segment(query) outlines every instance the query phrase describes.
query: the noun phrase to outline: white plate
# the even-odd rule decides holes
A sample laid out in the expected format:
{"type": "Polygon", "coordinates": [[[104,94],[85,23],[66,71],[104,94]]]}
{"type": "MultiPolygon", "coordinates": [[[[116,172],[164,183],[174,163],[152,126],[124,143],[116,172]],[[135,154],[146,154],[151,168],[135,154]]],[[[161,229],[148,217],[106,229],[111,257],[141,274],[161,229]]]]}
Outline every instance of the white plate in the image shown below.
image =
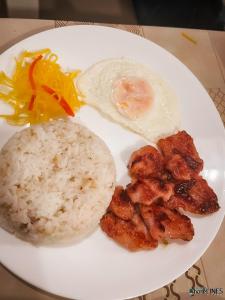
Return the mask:
{"type": "MultiPolygon", "coordinates": [[[[126,56],[134,59],[149,66],[156,71],[169,82],[176,92],[180,100],[182,113],[182,128],[188,131],[193,137],[198,150],[205,163],[203,174],[217,193],[221,207],[217,213],[204,217],[191,217],[195,230],[195,235],[193,241],[186,243],[172,243],[166,247],[161,246],[152,251],[133,253],[128,252],[109,239],[99,230],[82,242],[73,246],[57,248],[35,247],[18,239],[0,229],[0,261],[9,269],[21,278],[34,285],[49,292],[74,299],[111,300],[129,298],[153,291],[170,282],[182,274],[197,261],[207,248],[214,238],[223,219],[225,207],[225,183],[224,179],[225,169],[225,138],[223,125],[210,97],[192,73],[180,62],[168,52],[151,42],[130,33],[110,28],[95,26],[71,26],[47,31],[33,36],[17,44],[2,54],[0,58],[0,70],[10,71],[15,56],[22,50],[35,50],[48,47],[59,55],[59,63],[67,69],[79,68],[83,69],[100,60],[108,58],[126,56]]],[[[118,125],[110,122],[103,118],[95,111],[88,107],[84,107],[79,114],[79,120],[105,140],[111,150],[116,162],[118,182],[128,182],[126,164],[130,153],[139,146],[145,143],[143,139],[118,125]]],[[[0,120],[0,142],[2,146],[15,131],[22,129],[9,126],[0,120]]]]}

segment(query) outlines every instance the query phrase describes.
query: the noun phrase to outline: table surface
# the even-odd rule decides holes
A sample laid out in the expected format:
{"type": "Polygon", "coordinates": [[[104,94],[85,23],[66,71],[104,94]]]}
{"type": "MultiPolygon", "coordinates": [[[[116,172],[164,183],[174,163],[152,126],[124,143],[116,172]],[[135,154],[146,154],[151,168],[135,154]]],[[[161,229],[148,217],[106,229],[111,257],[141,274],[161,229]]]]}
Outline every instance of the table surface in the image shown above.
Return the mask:
{"type": "MultiPolygon", "coordinates": [[[[166,49],[174,55],[188,67],[198,78],[207,90],[214,102],[225,125],[225,32],[189,29],[127,25],[102,24],[129,31],[152,41],[166,49]]],[[[225,219],[218,233],[211,245],[202,257],[184,274],[166,286],[149,294],[140,296],[132,300],[186,299],[190,298],[188,292],[191,287],[223,288],[223,295],[221,299],[225,297],[225,219]]],[[[70,25],[83,24],[88,24],[79,22],[50,20],[3,19],[0,19],[0,53],[17,42],[36,33],[52,28],[70,25]]],[[[45,300],[64,299],[38,290],[21,281],[0,265],[0,299],[25,300],[45,300]]],[[[197,295],[198,300],[202,299],[201,295],[197,295]]],[[[206,299],[211,300],[210,295],[206,299]]]]}

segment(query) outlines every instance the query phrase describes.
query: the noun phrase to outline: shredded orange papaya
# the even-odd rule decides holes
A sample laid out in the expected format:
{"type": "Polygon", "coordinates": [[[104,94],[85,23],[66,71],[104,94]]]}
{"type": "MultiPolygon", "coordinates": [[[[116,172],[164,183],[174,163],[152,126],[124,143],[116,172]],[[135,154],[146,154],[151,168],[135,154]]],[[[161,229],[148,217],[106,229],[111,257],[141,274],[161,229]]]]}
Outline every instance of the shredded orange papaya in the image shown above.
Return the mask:
{"type": "Polygon", "coordinates": [[[72,110],[67,102],[63,97],[59,98],[55,91],[51,88],[45,85],[42,85],[42,87],[48,94],[53,95],[53,96],[59,103],[66,113],[71,116],[74,116],[74,114],[73,110],[72,110]]]}
{"type": "Polygon", "coordinates": [[[44,49],[39,51],[33,52],[26,51],[22,52],[16,60],[16,64],[15,69],[11,77],[7,76],[4,72],[0,72],[0,99],[11,106],[15,112],[10,115],[4,114],[0,114],[0,117],[4,118],[9,124],[15,125],[36,124],[44,122],[49,120],[67,116],[74,116],[76,111],[84,104],[74,84],[74,80],[79,73],[79,71],[69,72],[63,72],[60,66],[57,62],[58,58],[56,54],[52,53],[50,49],[44,49]]]}

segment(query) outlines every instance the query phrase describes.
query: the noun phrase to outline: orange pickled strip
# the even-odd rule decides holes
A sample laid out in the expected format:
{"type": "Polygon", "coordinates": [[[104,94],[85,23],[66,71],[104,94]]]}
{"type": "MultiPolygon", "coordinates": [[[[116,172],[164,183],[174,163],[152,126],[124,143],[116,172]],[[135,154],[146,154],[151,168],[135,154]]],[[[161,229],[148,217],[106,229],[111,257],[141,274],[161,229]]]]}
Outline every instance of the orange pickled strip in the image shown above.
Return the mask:
{"type": "Polygon", "coordinates": [[[39,55],[31,64],[30,68],[29,69],[29,80],[32,88],[34,91],[36,87],[35,84],[33,76],[35,66],[40,59],[42,59],[42,55],[39,55]]]}
{"type": "MultiPolygon", "coordinates": [[[[35,90],[36,88],[35,82],[33,77],[34,69],[37,63],[41,58],[42,60],[42,55],[39,55],[31,64],[30,68],[29,69],[29,79],[32,89],[35,90]]],[[[31,110],[33,109],[34,103],[36,96],[35,94],[32,94],[28,107],[28,110],[32,111],[31,110]]]]}
{"type": "Polygon", "coordinates": [[[60,105],[68,115],[73,116],[74,116],[74,112],[73,111],[67,102],[63,97],[59,97],[54,90],[50,87],[46,85],[42,85],[43,90],[49,94],[53,96],[53,98],[55,98],[58,102],[60,105]]]}
{"type": "Polygon", "coordinates": [[[28,110],[32,111],[34,104],[34,100],[35,102],[36,95],[32,95],[28,106],[28,110]]]}

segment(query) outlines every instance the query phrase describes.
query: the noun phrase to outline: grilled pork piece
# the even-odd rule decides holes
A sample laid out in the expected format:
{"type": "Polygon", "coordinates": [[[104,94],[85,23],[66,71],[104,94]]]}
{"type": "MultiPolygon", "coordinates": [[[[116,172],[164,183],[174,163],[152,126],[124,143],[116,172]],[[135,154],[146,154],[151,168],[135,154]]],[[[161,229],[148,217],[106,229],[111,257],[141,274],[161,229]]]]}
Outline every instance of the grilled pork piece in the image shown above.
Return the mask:
{"type": "Polygon", "coordinates": [[[173,184],[171,183],[166,183],[161,180],[155,179],[144,179],[140,181],[139,180],[135,182],[128,185],[126,190],[129,197],[133,203],[139,203],[147,205],[151,205],[154,201],[160,198],[164,199],[165,201],[169,200],[169,199],[173,193],[173,184]]]}
{"type": "Polygon", "coordinates": [[[204,215],[209,214],[215,212],[220,208],[218,202],[217,196],[212,189],[208,184],[206,180],[199,176],[189,181],[178,182],[174,188],[174,195],[166,203],[168,207],[173,208],[181,208],[192,213],[204,215]]]}
{"type": "Polygon", "coordinates": [[[165,163],[165,167],[171,174],[174,179],[179,180],[189,180],[199,174],[194,170],[192,170],[188,165],[185,159],[179,154],[174,154],[173,156],[167,159],[165,163]]]}
{"type": "Polygon", "coordinates": [[[170,171],[173,177],[177,180],[188,180],[194,177],[199,174],[199,173],[203,168],[203,162],[198,153],[193,142],[193,138],[184,131],[181,131],[174,135],[168,137],[164,139],[160,139],[157,144],[163,155],[165,159],[166,169],[170,171]]]}
{"type": "Polygon", "coordinates": [[[194,230],[191,221],[187,216],[183,215],[174,209],[170,209],[165,206],[163,201],[159,201],[149,206],[140,205],[141,214],[145,223],[147,226],[149,231],[153,238],[159,241],[167,239],[181,239],[186,241],[190,241],[194,235],[194,230]]]}
{"type": "Polygon", "coordinates": [[[116,216],[111,212],[107,212],[102,218],[100,222],[100,225],[102,229],[107,235],[113,239],[122,246],[132,251],[142,250],[146,250],[155,248],[158,246],[158,242],[152,238],[147,229],[144,223],[138,214],[134,215],[132,220],[128,221],[124,221],[116,216]]]}
{"type": "Polygon", "coordinates": [[[133,206],[128,196],[126,191],[124,190],[122,186],[117,186],[115,189],[112,199],[109,206],[108,210],[113,212],[115,215],[124,220],[128,220],[132,219],[133,216],[135,211],[133,206]]]}
{"type": "Polygon", "coordinates": [[[134,151],[130,158],[128,165],[129,173],[132,178],[139,179],[147,178],[152,177],[160,177],[161,173],[163,169],[163,158],[162,156],[157,149],[149,145],[143,147],[136,151],[134,151]]]}

